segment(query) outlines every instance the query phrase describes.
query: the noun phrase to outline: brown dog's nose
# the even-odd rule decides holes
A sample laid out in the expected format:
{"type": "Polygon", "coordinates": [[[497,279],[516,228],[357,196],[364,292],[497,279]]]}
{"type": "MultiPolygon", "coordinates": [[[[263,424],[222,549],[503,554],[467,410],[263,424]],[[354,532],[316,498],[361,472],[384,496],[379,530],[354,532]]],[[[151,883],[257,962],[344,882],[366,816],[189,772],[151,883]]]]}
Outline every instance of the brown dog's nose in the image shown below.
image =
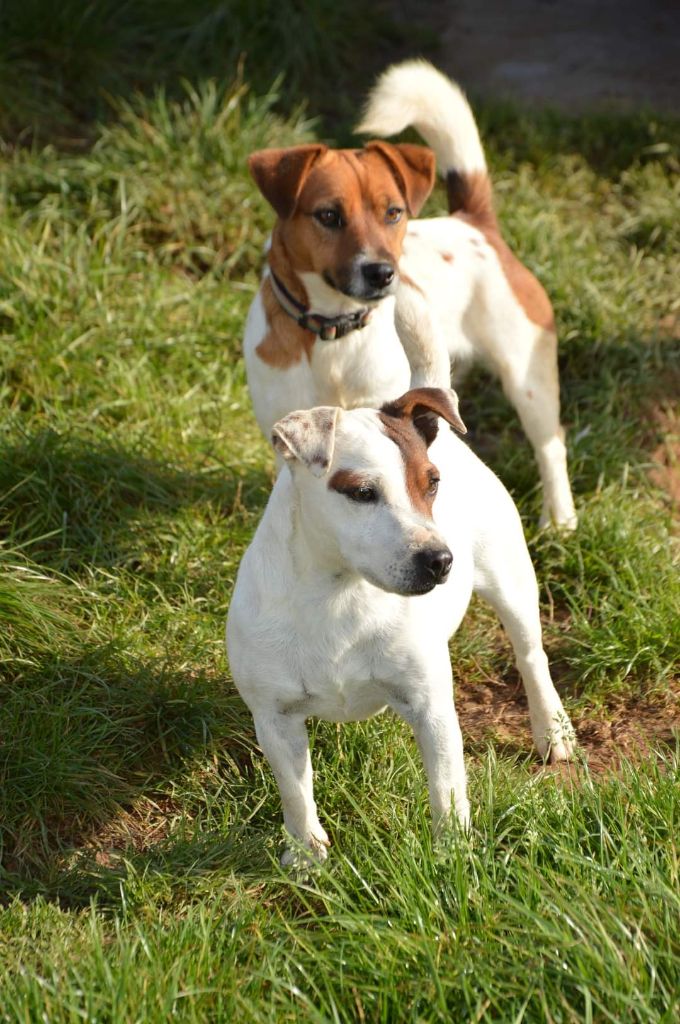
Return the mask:
{"type": "Polygon", "coordinates": [[[391,283],[394,278],[394,268],[389,262],[375,262],[362,264],[361,271],[365,281],[372,289],[379,290],[386,288],[391,283]]]}

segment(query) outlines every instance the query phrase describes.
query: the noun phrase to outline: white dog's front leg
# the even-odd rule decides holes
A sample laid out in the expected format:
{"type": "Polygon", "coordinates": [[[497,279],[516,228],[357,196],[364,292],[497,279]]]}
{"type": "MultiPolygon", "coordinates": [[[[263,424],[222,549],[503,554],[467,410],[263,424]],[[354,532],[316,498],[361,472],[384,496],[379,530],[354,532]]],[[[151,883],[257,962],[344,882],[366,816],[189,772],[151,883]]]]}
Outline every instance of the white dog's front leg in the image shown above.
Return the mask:
{"type": "Polygon", "coordinates": [[[467,793],[462,735],[451,692],[450,678],[447,684],[448,693],[439,695],[436,700],[419,702],[417,706],[398,704],[391,705],[411,726],[422,756],[428,779],[433,831],[436,838],[450,819],[452,799],[458,821],[465,828],[469,827],[470,811],[467,793]]]}
{"type": "Polygon", "coordinates": [[[411,371],[411,387],[432,387],[449,388],[451,381],[451,369],[449,352],[446,340],[439,335],[430,309],[424,296],[415,286],[402,283],[399,289],[395,317],[395,321],[398,335],[407,357],[411,371]]]}
{"type": "MultiPolygon", "coordinates": [[[[284,714],[273,711],[267,715],[256,715],[255,726],[258,742],[273,771],[280,791],[285,827],[289,834],[306,848],[319,860],[326,860],[329,839],[318,819],[316,806],[313,795],[313,778],[307,731],[304,716],[284,714]]],[[[281,860],[284,866],[296,862],[297,856],[294,847],[284,850],[281,860]]]]}

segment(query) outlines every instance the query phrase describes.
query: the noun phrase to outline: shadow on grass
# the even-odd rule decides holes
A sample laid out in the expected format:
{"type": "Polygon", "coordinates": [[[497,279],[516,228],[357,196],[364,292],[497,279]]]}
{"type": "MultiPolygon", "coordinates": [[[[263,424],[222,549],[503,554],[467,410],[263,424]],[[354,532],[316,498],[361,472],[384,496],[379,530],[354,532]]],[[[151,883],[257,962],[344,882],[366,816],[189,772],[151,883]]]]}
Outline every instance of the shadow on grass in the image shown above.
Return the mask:
{"type": "MultiPolygon", "coordinates": [[[[0,708],[0,889],[7,897],[14,893],[57,895],[71,892],[74,872],[68,865],[69,855],[139,802],[166,792],[191,774],[191,766],[210,752],[244,765],[249,762],[252,733],[249,716],[227,684],[224,673],[202,659],[179,666],[172,639],[168,638],[168,655],[138,659],[110,640],[108,646],[94,644],[84,625],[68,627],[68,618],[54,627],[54,640],[23,636],[25,625],[20,619],[3,668],[3,699],[0,708]]],[[[77,616],[91,621],[87,608],[105,600],[100,591],[89,593],[92,568],[104,568],[148,578],[156,586],[156,560],[168,544],[180,544],[171,520],[189,507],[210,537],[228,535],[245,544],[270,490],[270,472],[260,468],[217,464],[214,457],[205,472],[189,472],[103,440],[92,440],[44,431],[7,444],[0,453],[0,501],[2,532],[15,549],[23,543],[33,566],[64,572],[74,583],[55,584],[53,600],[70,601],[77,616]]],[[[167,557],[158,571],[163,586],[174,583],[167,557]]],[[[41,624],[46,625],[45,609],[37,609],[41,624]]],[[[187,583],[180,565],[180,585],[187,583]]]]}
{"type": "Polygon", "coordinates": [[[255,825],[238,825],[227,832],[194,835],[190,838],[173,837],[147,849],[137,850],[133,847],[106,852],[104,863],[101,855],[86,851],[67,861],[62,858],[54,863],[52,871],[42,877],[21,878],[17,875],[6,875],[5,895],[29,899],[39,897],[56,900],[63,907],[86,907],[94,897],[99,908],[120,909],[124,903],[127,908],[138,898],[153,902],[156,895],[166,899],[169,886],[174,892],[185,891],[194,895],[203,888],[213,896],[220,891],[225,877],[236,876],[243,881],[261,884],[272,869],[272,858],[277,853],[255,825]]]}
{"type": "Polygon", "coordinates": [[[73,573],[90,566],[126,568],[134,572],[140,568],[138,553],[153,537],[151,517],[157,522],[189,506],[205,509],[214,520],[239,515],[247,520],[262,511],[271,487],[271,474],[267,469],[239,464],[218,465],[213,457],[203,473],[176,467],[109,442],[42,431],[0,447],[0,536],[15,546],[26,545],[32,559],[50,568],[73,573]]]}
{"type": "MultiPolygon", "coordinates": [[[[53,659],[17,676],[6,689],[0,716],[2,737],[2,790],[0,794],[0,892],[6,897],[44,895],[77,902],[114,883],[120,872],[96,857],[95,850],[112,846],[115,860],[128,855],[139,865],[166,856],[162,850],[139,848],[157,840],[139,808],[153,806],[157,828],[162,838],[177,813],[170,791],[201,764],[227,761],[233,770],[248,776],[254,739],[249,714],[220,672],[180,670],[160,660],[134,663],[113,651],[93,648],[74,660],[53,659]],[[125,817],[125,827],[116,826],[125,817]]],[[[222,836],[203,843],[218,850],[232,841],[222,836]]],[[[223,852],[210,855],[224,861],[223,852]]]]}

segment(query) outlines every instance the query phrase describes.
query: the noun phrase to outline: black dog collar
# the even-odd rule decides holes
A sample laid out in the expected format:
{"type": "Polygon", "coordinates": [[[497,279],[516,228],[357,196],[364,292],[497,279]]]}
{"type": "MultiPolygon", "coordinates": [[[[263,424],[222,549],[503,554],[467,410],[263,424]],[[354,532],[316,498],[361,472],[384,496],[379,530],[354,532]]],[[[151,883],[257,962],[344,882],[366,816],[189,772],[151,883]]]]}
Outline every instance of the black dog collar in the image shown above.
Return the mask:
{"type": "Polygon", "coordinates": [[[356,330],[362,329],[367,323],[371,313],[370,309],[359,310],[353,313],[331,318],[311,313],[299,302],[290,293],[270,268],[271,283],[274,294],[283,310],[303,328],[311,331],[325,341],[336,340],[356,330]]]}

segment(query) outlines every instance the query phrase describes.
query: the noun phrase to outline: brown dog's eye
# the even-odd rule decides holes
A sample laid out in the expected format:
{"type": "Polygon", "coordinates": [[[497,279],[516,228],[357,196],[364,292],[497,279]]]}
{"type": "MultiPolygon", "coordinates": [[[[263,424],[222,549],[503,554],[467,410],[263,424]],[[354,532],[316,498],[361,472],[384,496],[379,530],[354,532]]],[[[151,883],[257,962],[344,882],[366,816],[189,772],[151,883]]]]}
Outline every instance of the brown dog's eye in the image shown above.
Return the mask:
{"type": "Polygon", "coordinates": [[[385,219],[386,223],[391,224],[395,224],[399,222],[403,213],[403,209],[395,206],[391,206],[386,210],[385,219]]]}
{"type": "Polygon", "coordinates": [[[333,208],[325,208],[314,212],[314,216],[320,224],[327,228],[336,229],[342,227],[342,217],[339,211],[333,208]]]}

